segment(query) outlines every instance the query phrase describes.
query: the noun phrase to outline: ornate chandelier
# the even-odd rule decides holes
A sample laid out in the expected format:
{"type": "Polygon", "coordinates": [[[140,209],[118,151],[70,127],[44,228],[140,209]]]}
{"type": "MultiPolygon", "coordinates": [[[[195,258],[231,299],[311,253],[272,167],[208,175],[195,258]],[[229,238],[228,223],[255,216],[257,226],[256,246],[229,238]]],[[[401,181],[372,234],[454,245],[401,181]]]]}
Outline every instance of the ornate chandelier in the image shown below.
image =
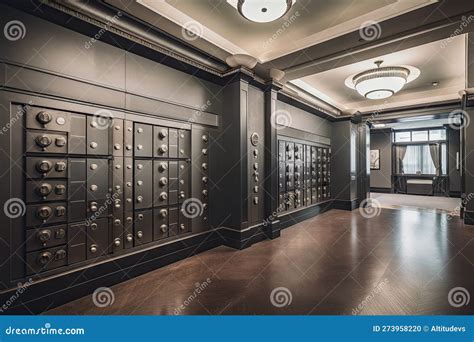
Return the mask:
{"type": "Polygon", "coordinates": [[[273,21],[280,18],[289,11],[295,0],[227,0],[227,2],[237,9],[240,14],[245,18],[251,21],[259,23],[265,23],[273,21]]]}
{"type": "Polygon", "coordinates": [[[418,77],[420,73],[419,69],[409,66],[395,66],[381,67],[382,61],[376,61],[375,63],[377,67],[357,74],[346,79],[346,86],[356,90],[361,95],[368,99],[375,100],[387,98],[393,95],[402,89],[405,85],[418,77]]]}

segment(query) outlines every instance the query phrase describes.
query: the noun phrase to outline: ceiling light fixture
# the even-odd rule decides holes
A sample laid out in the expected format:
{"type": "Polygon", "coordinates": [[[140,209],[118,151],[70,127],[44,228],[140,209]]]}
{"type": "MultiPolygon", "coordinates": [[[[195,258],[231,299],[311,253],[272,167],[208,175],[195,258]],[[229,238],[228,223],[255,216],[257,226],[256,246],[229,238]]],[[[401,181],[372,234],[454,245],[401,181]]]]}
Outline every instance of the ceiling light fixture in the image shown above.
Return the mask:
{"type": "Polygon", "coordinates": [[[247,19],[254,22],[261,23],[265,23],[273,21],[281,17],[288,12],[292,5],[294,4],[295,0],[228,0],[227,2],[237,9],[242,16],[247,19]]]}
{"type": "Polygon", "coordinates": [[[377,67],[357,74],[346,79],[345,85],[356,90],[361,95],[368,99],[373,100],[384,99],[392,96],[403,88],[405,85],[418,77],[420,73],[419,69],[409,66],[395,66],[381,67],[382,61],[376,61],[375,63],[377,67]]]}

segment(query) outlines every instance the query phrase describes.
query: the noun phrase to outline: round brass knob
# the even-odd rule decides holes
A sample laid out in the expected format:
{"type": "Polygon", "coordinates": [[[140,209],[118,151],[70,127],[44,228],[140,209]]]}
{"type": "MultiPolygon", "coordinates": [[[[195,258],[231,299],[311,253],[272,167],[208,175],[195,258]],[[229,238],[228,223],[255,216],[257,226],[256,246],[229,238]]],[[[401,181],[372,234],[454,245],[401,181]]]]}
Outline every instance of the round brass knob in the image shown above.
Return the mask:
{"type": "Polygon", "coordinates": [[[166,169],[167,171],[167,164],[165,163],[160,163],[159,170],[161,172],[165,171],[166,169]]]}
{"type": "Polygon", "coordinates": [[[115,219],[114,222],[115,225],[120,225],[121,224],[121,220],[119,219],[115,219]]]}
{"type": "Polygon", "coordinates": [[[161,177],[163,178],[160,178],[159,184],[163,186],[164,186],[168,183],[168,179],[165,177],[161,177]]]}
{"type": "Polygon", "coordinates": [[[142,231],[138,231],[137,234],[137,236],[140,240],[143,236],[143,232],[142,231]]]}
{"type": "Polygon", "coordinates": [[[51,216],[52,212],[52,209],[48,206],[43,206],[38,209],[37,214],[38,218],[44,220],[51,216]]]}
{"type": "Polygon", "coordinates": [[[39,135],[41,136],[37,136],[35,140],[36,140],[37,145],[43,148],[47,147],[48,146],[52,143],[52,139],[49,136],[45,135],[39,135]]]}
{"type": "Polygon", "coordinates": [[[184,191],[181,191],[179,196],[181,199],[185,198],[185,194],[184,191]]]}
{"type": "Polygon", "coordinates": [[[159,133],[159,137],[162,139],[166,138],[167,136],[167,131],[166,129],[162,129],[159,133]]]}
{"type": "Polygon", "coordinates": [[[114,241],[114,245],[117,247],[119,247],[121,244],[121,240],[118,238],[117,237],[114,241]]]}
{"type": "Polygon", "coordinates": [[[167,225],[166,224],[162,224],[160,227],[161,232],[166,233],[167,229],[167,225]]]}
{"type": "Polygon", "coordinates": [[[90,189],[93,193],[94,192],[98,190],[98,186],[94,184],[93,183],[90,187],[90,189]]]}
{"type": "Polygon", "coordinates": [[[209,183],[208,182],[208,177],[202,177],[202,182],[205,184],[209,183]]]}
{"type": "Polygon", "coordinates": [[[205,189],[203,190],[202,191],[203,196],[207,197],[208,193],[208,190],[205,189]]]}
{"type": "Polygon", "coordinates": [[[55,193],[58,195],[61,195],[65,193],[66,191],[66,187],[64,185],[58,184],[60,185],[56,185],[55,189],[55,193]]]}
{"type": "Polygon", "coordinates": [[[45,265],[49,263],[52,259],[52,253],[50,252],[44,252],[39,255],[37,260],[38,264],[43,265],[45,265]]]}
{"type": "Polygon", "coordinates": [[[52,190],[52,186],[48,183],[41,183],[37,188],[37,193],[41,196],[46,196],[50,194],[52,190]]]}
{"type": "Polygon", "coordinates": [[[128,144],[127,143],[126,148],[127,150],[131,150],[132,148],[132,146],[128,144]]]}
{"type": "Polygon", "coordinates": [[[98,143],[94,142],[92,142],[91,141],[90,146],[92,149],[96,149],[98,147],[98,143]]]}
{"type": "Polygon", "coordinates": [[[91,202],[90,205],[90,209],[93,213],[94,212],[98,210],[97,203],[98,202],[91,202]]]}
{"type": "Polygon", "coordinates": [[[183,230],[185,229],[185,225],[184,224],[180,224],[180,229],[183,230]]]}
{"type": "Polygon", "coordinates": [[[42,160],[36,164],[36,167],[39,172],[44,173],[48,172],[51,170],[52,166],[51,162],[50,162],[46,160],[42,160]]]}
{"type": "Polygon", "coordinates": [[[202,153],[203,155],[207,155],[208,153],[206,148],[204,148],[203,150],[202,148],[202,153]]]}
{"type": "Polygon", "coordinates": [[[59,137],[55,139],[55,142],[56,146],[60,147],[64,147],[66,144],[66,139],[62,137],[59,137]]]}
{"type": "Polygon", "coordinates": [[[55,210],[55,215],[58,217],[64,216],[66,213],[66,207],[64,206],[57,206],[55,210]]]}
{"type": "Polygon", "coordinates": [[[127,223],[132,223],[133,220],[132,217],[127,217],[126,219],[127,223]]]}
{"type": "Polygon", "coordinates": [[[96,253],[98,249],[97,247],[98,246],[94,244],[90,246],[90,252],[92,253],[96,253]]]}
{"type": "Polygon", "coordinates": [[[43,243],[47,242],[51,237],[51,230],[47,229],[43,230],[42,230],[37,233],[37,237],[40,242],[43,243]]]}
{"type": "Polygon", "coordinates": [[[57,250],[54,257],[55,260],[61,260],[65,258],[66,258],[67,253],[66,252],[64,249],[59,249],[61,250],[57,250]]]}
{"type": "Polygon", "coordinates": [[[206,163],[202,163],[202,169],[207,170],[208,168],[208,164],[206,163]]]}
{"type": "Polygon", "coordinates": [[[126,238],[127,240],[127,242],[132,242],[133,238],[134,237],[130,234],[128,234],[126,238]]]}
{"type": "Polygon", "coordinates": [[[143,145],[139,144],[138,143],[137,148],[138,150],[142,150],[143,149],[143,145]]]}
{"type": "Polygon", "coordinates": [[[143,196],[138,196],[136,200],[138,203],[142,203],[143,201],[143,196]]]}
{"type": "Polygon", "coordinates": [[[161,192],[159,196],[160,200],[166,200],[167,198],[167,193],[165,192],[161,192]]]}
{"type": "Polygon", "coordinates": [[[168,213],[169,212],[165,209],[161,209],[160,212],[160,216],[163,218],[167,217],[168,213]]]}
{"type": "Polygon", "coordinates": [[[208,136],[206,135],[202,135],[202,139],[204,142],[208,142],[208,136]]]}
{"type": "Polygon", "coordinates": [[[159,152],[163,154],[167,152],[168,148],[167,145],[164,144],[159,147],[159,152]]]}
{"type": "Polygon", "coordinates": [[[143,214],[138,214],[138,218],[139,220],[143,220],[144,217],[143,214]]]}
{"type": "Polygon", "coordinates": [[[37,121],[44,125],[52,121],[52,115],[48,112],[44,111],[40,111],[36,116],[37,121]]]}
{"type": "Polygon", "coordinates": [[[116,150],[120,150],[121,149],[121,145],[119,144],[114,144],[114,149],[116,150]]]}

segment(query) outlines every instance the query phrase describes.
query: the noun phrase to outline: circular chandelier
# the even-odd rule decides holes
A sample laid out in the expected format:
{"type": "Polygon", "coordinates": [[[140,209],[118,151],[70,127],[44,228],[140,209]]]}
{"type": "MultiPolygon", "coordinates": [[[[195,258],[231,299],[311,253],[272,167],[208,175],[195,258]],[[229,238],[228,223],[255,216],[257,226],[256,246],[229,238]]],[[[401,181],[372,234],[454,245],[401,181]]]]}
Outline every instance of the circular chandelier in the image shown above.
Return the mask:
{"type": "Polygon", "coordinates": [[[273,21],[281,17],[286,14],[293,4],[294,0],[238,0],[237,7],[240,14],[245,18],[251,21],[260,23],[264,23],[273,21]]]}
{"type": "Polygon", "coordinates": [[[393,95],[402,89],[405,85],[418,77],[420,73],[419,69],[411,66],[395,66],[381,67],[382,61],[376,61],[375,63],[377,67],[369,70],[367,70],[347,78],[345,83],[348,87],[356,90],[361,95],[368,99],[373,100],[384,99],[393,95]]]}

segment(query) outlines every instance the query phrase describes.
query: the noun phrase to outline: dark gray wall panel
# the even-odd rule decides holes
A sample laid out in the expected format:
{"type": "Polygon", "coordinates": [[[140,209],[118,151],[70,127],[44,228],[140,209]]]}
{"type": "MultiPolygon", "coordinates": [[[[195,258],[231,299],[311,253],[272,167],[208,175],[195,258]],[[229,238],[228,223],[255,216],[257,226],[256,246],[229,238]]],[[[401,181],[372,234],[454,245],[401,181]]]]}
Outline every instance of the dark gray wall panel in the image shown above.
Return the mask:
{"type": "Polygon", "coordinates": [[[351,196],[351,185],[350,187],[351,179],[351,121],[341,121],[332,123],[332,139],[331,143],[332,149],[331,170],[332,185],[332,197],[335,199],[346,200],[350,200],[351,196]]]}
{"type": "Polygon", "coordinates": [[[370,170],[370,187],[391,188],[391,173],[392,155],[391,132],[379,132],[372,130],[370,137],[370,149],[373,150],[380,149],[380,170],[370,170]]]}
{"type": "MultiPolygon", "coordinates": [[[[331,122],[293,106],[287,104],[281,101],[277,101],[277,111],[287,111],[290,115],[290,127],[296,129],[328,138],[331,138],[331,122]]],[[[281,135],[285,135],[286,128],[281,128],[277,133],[281,135]]]]}
{"type": "Polygon", "coordinates": [[[456,156],[460,151],[460,131],[458,130],[448,128],[448,139],[449,149],[448,153],[449,183],[449,191],[454,192],[461,192],[461,182],[460,171],[456,169],[456,156]]]}
{"type": "Polygon", "coordinates": [[[87,49],[86,45],[90,38],[46,21],[2,5],[0,9],[1,15],[0,24],[2,28],[11,20],[20,20],[25,27],[26,33],[23,39],[12,41],[4,38],[0,39],[0,51],[2,51],[2,59],[20,64],[25,64],[38,69],[45,70],[120,89],[125,89],[125,52],[119,49],[98,41],[87,49]]]}
{"type": "Polygon", "coordinates": [[[221,87],[217,85],[147,59],[127,52],[126,59],[126,88],[127,92],[143,95],[152,98],[176,104],[180,104],[203,111],[218,114],[222,112],[222,96],[221,87]]]}

